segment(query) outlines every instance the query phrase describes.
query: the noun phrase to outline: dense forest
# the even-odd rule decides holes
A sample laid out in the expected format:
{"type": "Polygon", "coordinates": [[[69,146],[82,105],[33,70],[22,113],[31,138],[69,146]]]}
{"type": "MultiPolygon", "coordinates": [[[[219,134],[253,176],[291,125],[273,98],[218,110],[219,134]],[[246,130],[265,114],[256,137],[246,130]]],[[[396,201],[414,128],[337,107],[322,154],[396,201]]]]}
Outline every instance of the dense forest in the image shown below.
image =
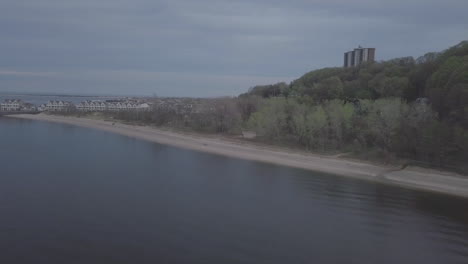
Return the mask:
{"type": "Polygon", "coordinates": [[[390,161],[398,159],[434,166],[454,168],[466,173],[468,156],[468,42],[466,41],[442,52],[436,53],[429,53],[419,58],[405,57],[387,61],[370,63],[351,68],[327,68],[309,72],[289,84],[285,83],[257,86],[235,98],[204,99],[205,110],[182,114],[174,111],[157,109],[147,113],[119,113],[116,117],[120,119],[147,122],[157,125],[190,129],[201,132],[238,134],[243,130],[256,131],[257,139],[269,143],[298,147],[317,152],[345,152],[363,158],[390,161]]]}
{"type": "Polygon", "coordinates": [[[429,53],[417,59],[406,57],[383,62],[371,63],[352,68],[326,68],[310,72],[289,84],[282,83],[254,87],[239,97],[255,97],[268,98],[264,105],[249,118],[248,124],[260,135],[272,140],[290,141],[313,150],[340,150],[375,155],[386,158],[397,157],[419,161],[438,166],[459,166],[468,162],[468,42],[465,41],[441,53],[429,53]]]}

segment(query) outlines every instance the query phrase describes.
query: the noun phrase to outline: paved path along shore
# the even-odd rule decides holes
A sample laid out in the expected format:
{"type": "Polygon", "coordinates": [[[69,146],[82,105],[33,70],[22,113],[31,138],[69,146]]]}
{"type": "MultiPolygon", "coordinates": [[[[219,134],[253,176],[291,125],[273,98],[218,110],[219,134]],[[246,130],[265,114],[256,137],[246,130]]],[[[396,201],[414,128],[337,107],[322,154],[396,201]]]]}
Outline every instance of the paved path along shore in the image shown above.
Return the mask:
{"type": "Polygon", "coordinates": [[[60,123],[96,129],[167,145],[243,159],[264,162],[345,176],[364,179],[411,188],[454,195],[468,198],[468,176],[464,176],[454,173],[408,166],[402,170],[394,170],[390,167],[336,157],[326,156],[293,151],[280,148],[250,144],[246,141],[239,141],[207,136],[187,134],[163,130],[148,126],[140,126],[128,125],[116,122],[84,118],[60,116],[41,114],[35,115],[25,114],[10,116],[10,117],[60,123]]]}

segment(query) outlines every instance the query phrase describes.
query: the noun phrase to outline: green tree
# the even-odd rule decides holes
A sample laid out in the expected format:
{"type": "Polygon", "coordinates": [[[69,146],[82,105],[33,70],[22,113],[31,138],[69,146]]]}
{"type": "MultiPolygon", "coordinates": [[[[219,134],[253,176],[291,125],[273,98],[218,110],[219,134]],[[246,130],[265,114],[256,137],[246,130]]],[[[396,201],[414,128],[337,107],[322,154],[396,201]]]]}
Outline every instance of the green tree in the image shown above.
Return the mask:
{"type": "Polygon", "coordinates": [[[439,67],[437,71],[433,73],[428,81],[427,88],[427,94],[436,110],[442,119],[443,119],[451,115],[458,117],[462,117],[465,112],[465,108],[468,103],[466,99],[468,80],[468,56],[463,57],[450,57],[439,67]]]}

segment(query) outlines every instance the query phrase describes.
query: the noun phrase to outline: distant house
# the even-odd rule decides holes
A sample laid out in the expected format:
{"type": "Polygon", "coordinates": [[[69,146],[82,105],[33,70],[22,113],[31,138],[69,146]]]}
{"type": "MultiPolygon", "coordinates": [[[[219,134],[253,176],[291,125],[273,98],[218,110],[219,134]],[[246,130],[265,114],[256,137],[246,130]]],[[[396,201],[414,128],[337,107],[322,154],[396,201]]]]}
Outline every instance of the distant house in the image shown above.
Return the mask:
{"type": "Polygon", "coordinates": [[[73,103],[66,101],[58,101],[52,100],[45,104],[44,109],[46,111],[52,111],[50,112],[59,111],[68,111],[72,108],[74,107],[73,103]]]}
{"type": "Polygon", "coordinates": [[[101,101],[93,101],[87,100],[76,105],[77,110],[82,111],[103,111],[107,110],[107,106],[105,102],[101,101]]]}
{"type": "Polygon", "coordinates": [[[86,111],[87,107],[87,103],[86,101],[84,102],[80,102],[80,103],[76,105],[76,109],[79,111],[86,111]]]}
{"type": "Polygon", "coordinates": [[[148,110],[150,109],[150,105],[147,103],[141,103],[143,104],[139,104],[137,107],[137,109],[142,110],[148,110]]]}
{"type": "Polygon", "coordinates": [[[127,110],[126,103],[122,102],[111,102],[107,104],[107,109],[110,111],[120,111],[127,110]]]}
{"type": "Polygon", "coordinates": [[[30,111],[36,111],[37,109],[33,104],[24,102],[22,100],[18,99],[7,99],[3,101],[5,102],[0,103],[0,111],[14,112],[23,111],[25,112],[30,111]]]}
{"type": "Polygon", "coordinates": [[[28,103],[24,103],[20,110],[23,111],[37,111],[38,109],[34,104],[28,103]]]}
{"type": "Polygon", "coordinates": [[[0,105],[0,110],[3,111],[20,111],[21,108],[24,103],[23,104],[22,100],[16,99],[7,99],[2,103],[0,105]]]}
{"type": "Polygon", "coordinates": [[[103,102],[104,101],[91,101],[87,100],[76,105],[77,110],[82,111],[94,112],[99,111],[117,111],[140,110],[147,110],[151,107],[146,103],[138,103],[135,101],[115,101],[115,100],[103,102]]]}
{"type": "Polygon", "coordinates": [[[43,112],[41,111],[46,111],[46,104],[42,104],[38,106],[37,109],[37,110],[43,112]]]}

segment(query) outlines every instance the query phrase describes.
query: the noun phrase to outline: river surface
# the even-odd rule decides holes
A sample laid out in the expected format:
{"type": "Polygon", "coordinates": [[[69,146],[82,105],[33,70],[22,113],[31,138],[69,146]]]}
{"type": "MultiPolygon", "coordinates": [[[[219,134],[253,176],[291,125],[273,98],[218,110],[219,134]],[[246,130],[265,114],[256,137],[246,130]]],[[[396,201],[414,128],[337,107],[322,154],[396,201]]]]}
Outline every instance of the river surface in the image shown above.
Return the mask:
{"type": "Polygon", "coordinates": [[[78,127],[34,121],[0,118],[0,263],[278,263],[468,263],[468,200],[379,184],[343,177],[201,153],[147,142],[105,132],[78,127]]]}

